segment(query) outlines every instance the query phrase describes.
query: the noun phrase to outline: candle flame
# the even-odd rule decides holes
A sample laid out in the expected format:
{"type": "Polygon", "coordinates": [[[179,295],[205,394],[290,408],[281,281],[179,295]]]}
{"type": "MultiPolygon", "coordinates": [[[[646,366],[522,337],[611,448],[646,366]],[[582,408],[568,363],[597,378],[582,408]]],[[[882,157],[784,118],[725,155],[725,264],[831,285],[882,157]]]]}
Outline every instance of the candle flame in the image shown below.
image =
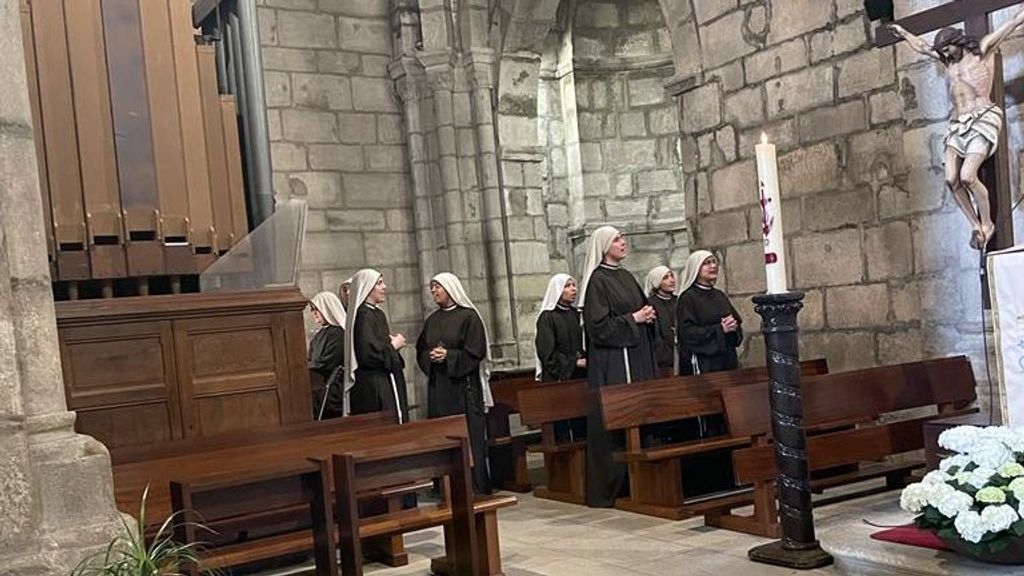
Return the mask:
{"type": "Polygon", "coordinates": [[[768,144],[769,142],[767,134],[764,132],[762,132],[761,137],[761,143],[764,144],[768,144]]]}

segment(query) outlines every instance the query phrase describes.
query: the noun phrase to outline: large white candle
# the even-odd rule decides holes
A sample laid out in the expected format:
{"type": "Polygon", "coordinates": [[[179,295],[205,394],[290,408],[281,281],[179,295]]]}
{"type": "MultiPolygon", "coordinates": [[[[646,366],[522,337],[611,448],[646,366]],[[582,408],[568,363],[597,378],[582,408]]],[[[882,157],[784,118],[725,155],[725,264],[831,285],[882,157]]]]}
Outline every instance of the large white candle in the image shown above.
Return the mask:
{"type": "Polygon", "coordinates": [[[755,145],[761,211],[765,266],[767,279],[767,293],[778,294],[787,292],[787,280],[781,204],[778,176],[776,147],[768,142],[767,134],[762,134],[761,144],[755,145]]]}

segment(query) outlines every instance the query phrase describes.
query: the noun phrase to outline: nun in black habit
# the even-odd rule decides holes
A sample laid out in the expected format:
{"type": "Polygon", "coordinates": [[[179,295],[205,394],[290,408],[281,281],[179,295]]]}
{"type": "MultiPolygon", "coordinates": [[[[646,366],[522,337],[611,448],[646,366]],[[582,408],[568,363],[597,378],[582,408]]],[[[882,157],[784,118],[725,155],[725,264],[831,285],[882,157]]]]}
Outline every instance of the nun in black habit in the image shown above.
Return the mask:
{"type": "Polygon", "coordinates": [[[644,287],[650,303],[657,315],[657,327],[659,338],[655,351],[656,360],[660,376],[669,377],[675,373],[676,345],[676,330],[675,325],[677,298],[675,294],[677,286],[675,274],[666,266],[657,266],[650,271],[646,278],[644,287]]]}
{"type": "Polygon", "coordinates": [[[406,344],[404,335],[391,333],[386,315],[379,307],[386,299],[387,286],[381,274],[375,270],[365,269],[358,272],[353,278],[350,295],[354,310],[349,313],[345,340],[346,360],[346,399],[347,414],[359,414],[380,411],[391,411],[395,413],[399,424],[408,422],[408,406],[406,386],[403,371],[405,364],[399,352],[406,344]]]}
{"type": "MultiPolygon", "coordinates": [[[[628,246],[622,234],[613,227],[605,226],[595,231],[588,242],[580,296],[588,345],[588,386],[592,391],[604,386],[654,379],[657,375],[654,353],[656,312],[648,303],[642,289],[633,276],[620,266],[628,253],[628,246]]],[[[612,452],[623,443],[621,434],[611,434],[604,429],[599,401],[592,394],[588,420],[587,471],[587,504],[593,507],[613,507],[616,499],[627,489],[625,465],[614,461],[612,452]]]]}
{"type": "Polygon", "coordinates": [[[459,279],[451,273],[440,273],[430,282],[430,290],[438,309],[428,317],[416,344],[418,365],[428,377],[428,418],[465,414],[473,458],[473,484],[476,494],[488,494],[492,491],[487,465],[486,426],[485,413],[493,404],[489,383],[490,348],[487,333],[480,314],[466,293],[459,279]]]}
{"type": "MultiPolygon", "coordinates": [[[[586,378],[587,364],[581,315],[575,304],[578,294],[575,280],[569,274],[556,274],[550,279],[536,324],[535,351],[535,377],[536,381],[551,382],[582,379],[586,378]]],[[[587,422],[586,417],[553,424],[557,441],[567,441],[582,440],[586,438],[587,422]]]]}
{"type": "Polygon", "coordinates": [[[343,375],[345,326],[347,321],[345,309],[337,296],[330,292],[320,292],[309,301],[314,321],[321,326],[309,343],[308,358],[308,369],[320,377],[325,385],[324,389],[315,394],[313,400],[314,416],[318,419],[338,417],[343,415],[344,409],[343,375]]]}
{"type": "MultiPolygon", "coordinates": [[[[714,288],[719,272],[719,261],[710,251],[698,250],[691,254],[687,262],[681,294],[678,301],[676,322],[678,334],[679,368],[681,376],[736,369],[739,365],[736,350],[742,341],[742,320],[724,292],[714,288]]],[[[685,468],[703,471],[700,475],[689,475],[684,478],[684,493],[693,496],[724,491],[736,488],[729,452],[683,458],[685,468]]],[[[689,439],[713,437],[728,433],[724,416],[714,415],[683,422],[681,439],[689,439]]]]}
{"type": "Polygon", "coordinates": [[[679,343],[679,366],[681,376],[736,369],[739,365],[736,351],[743,339],[742,319],[729,300],[727,295],[714,287],[719,275],[719,262],[711,252],[700,250],[693,253],[688,259],[682,292],[678,300],[676,321],[679,343]]]}

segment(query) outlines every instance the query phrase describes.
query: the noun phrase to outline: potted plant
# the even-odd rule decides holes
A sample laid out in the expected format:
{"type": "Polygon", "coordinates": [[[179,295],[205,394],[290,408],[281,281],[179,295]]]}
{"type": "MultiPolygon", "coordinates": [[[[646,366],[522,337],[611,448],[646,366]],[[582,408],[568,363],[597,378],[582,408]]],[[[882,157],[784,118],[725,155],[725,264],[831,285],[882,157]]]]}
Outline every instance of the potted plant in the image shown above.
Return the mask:
{"type": "Polygon", "coordinates": [[[955,453],[940,463],[939,469],[928,473],[921,482],[909,485],[901,493],[900,508],[916,514],[915,526],[933,532],[954,551],[985,562],[1005,564],[1024,564],[1024,430],[1013,430],[1003,427],[984,427],[962,426],[943,432],[939,438],[939,445],[955,453]]]}
{"type": "Polygon", "coordinates": [[[149,487],[143,490],[137,521],[134,527],[122,517],[122,531],[102,550],[86,558],[72,571],[71,576],[185,576],[180,570],[182,566],[199,564],[199,543],[182,544],[174,541],[175,515],[171,515],[164,521],[155,535],[147,542],[145,531],[146,521],[145,510],[149,487]]]}

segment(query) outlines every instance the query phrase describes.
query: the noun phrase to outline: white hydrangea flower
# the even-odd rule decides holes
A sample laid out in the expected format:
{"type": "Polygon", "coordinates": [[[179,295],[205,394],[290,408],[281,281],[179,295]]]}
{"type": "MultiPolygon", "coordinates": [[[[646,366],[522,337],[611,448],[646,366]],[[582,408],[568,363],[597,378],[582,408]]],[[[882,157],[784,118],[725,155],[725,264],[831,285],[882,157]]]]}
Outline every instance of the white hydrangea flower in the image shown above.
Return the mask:
{"type": "Polygon", "coordinates": [[[990,506],[983,509],[980,515],[981,520],[987,532],[997,533],[1007,529],[1021,517],[1017,513],[1011,506],[1003,504],[1004,505],[990,506]]]}
{"type": "Polygon", "coordinates": [[[932,486],[921,483],[914,483],[907,486],[902,490],[900,498],[900,507],[904,510],[913,513],[920,513],[929,503],[929,499],[932,486]]]}
{"type": "Polygon", "coordinates": [[[1024,476],[1024,466],[1016,462],[1012,462],[1003,465],[997,468],[998,474],[1004,478],[1015,478],[1024,476]]]}
{"type": "Polygon", "coordinates": [[[970,495],[945,484],[939,485],[931,485],[931,492],[926,494],[928,504],[934,507],[944,516],[948,518],[953,518],[970,509],[974,503],[974,498],[970,495]]]}
{"type": "Polygon", "coordinates": [[[939,465],[939,470],[946,473],[953,467],[957,467],[961,470],[967,465],[971,463],[971,459],[965,455],[955,455],[950,457],[949,457],[942,460],[939,465]]]}
{"type": "Polygon", "coordinates": [[[968,542],[974,543],[978,543],[986,533],[986,527],[980,514],[969,509],[958,514],[954,522],[954,527],[962,538],[968,542]]]}
{"type": "Polygon", "coordinates": [[[1006,500],[1006,493],[1000,488],[989,486],[979,490],[975,495],[975,499],[979,502],[991,504],[1003,504],[1006,500]]]}
{"type": "Polygon", "coordinates": [[[927,473],[923,478],[921,483],[926,484],[944,484],[954,479],[955,478],[941,470],[934,470],[927,473]]]}
{"type": "Polygon", "coordinates": [[[966,484],[978,489],[984,488],[989,482],[990,478],[995,474],[995,470],[991,468],[979,467],[970,472],[961,472],[956,475],[956,480],[961,484],[966,484]]]}
{"type": "Polygon", "coordinates": [[[972,426],[959,426],[943,431],[940,435],[938,441],[939,445],[950,450],[961,453],[967,453],[971,451],[979,438],[979,428],[972,426]]]}
{"type": "Polygon", "coordinates": [[[984,439],[975,443],[968,455],[972,461],[982,468],[989,468],[994,470],[1004,465],[1016,462],[1013,452],[1000,441],[992,439],[984,439]]]}
{"type": "Polygon", "coordinates": [[[1019,477],[1014,479],[1008,484],[1007,489],[1020,501],[1024,504],[1024,477],[1019,477]]]}

